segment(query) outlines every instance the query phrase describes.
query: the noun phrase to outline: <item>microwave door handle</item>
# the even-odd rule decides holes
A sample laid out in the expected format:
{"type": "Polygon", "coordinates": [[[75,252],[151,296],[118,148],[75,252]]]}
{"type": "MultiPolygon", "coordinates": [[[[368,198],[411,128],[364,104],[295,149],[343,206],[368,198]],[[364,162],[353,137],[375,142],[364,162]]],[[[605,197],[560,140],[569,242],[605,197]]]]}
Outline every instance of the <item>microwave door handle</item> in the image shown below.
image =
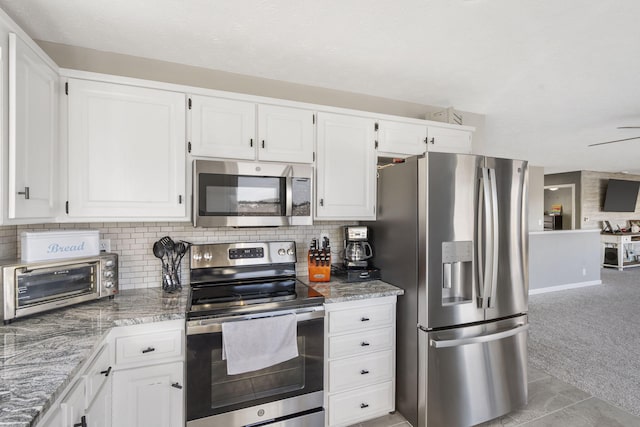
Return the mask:
{"type": "Polygon", "coordinates": [[[290,175],[285,178],[286,179],[286,183],[285,206],[285,216],[287,217],[291,217],[292,215],[293,203],[292,199],[293,191],[292,187],[293,179],[290,175]]]}

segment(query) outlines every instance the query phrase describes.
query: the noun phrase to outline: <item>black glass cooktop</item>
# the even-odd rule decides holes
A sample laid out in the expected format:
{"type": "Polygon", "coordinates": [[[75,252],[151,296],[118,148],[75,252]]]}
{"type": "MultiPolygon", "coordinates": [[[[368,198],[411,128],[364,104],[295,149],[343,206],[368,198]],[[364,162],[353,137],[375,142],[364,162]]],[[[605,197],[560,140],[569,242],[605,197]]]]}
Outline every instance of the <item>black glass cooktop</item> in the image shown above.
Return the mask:
{"type": "Polygon", "coordinates": [[[247,313],[247,312],[268,311],[279,309],[293,308],[316,305],[324,303],[324,297],[294,278],[273,280],[236,283],[227,283],[195,286],[191,288],[188,315],[189,319],[209,317],[215,317],[247,313]]]}

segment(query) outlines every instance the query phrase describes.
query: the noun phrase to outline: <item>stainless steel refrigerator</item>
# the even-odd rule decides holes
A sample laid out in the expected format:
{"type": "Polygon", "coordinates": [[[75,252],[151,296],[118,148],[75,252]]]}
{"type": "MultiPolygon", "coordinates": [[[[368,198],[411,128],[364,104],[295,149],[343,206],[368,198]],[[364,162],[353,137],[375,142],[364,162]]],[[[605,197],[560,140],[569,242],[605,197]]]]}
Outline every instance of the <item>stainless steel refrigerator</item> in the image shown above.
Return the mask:
{"type": "Polygon", "coordinates": [[[424,156],[382,168],[379,172],[377,221],[370,223],[372,244],[376,249],[375,265],[380,268],[383,280],[405,289],[404,296],[399,297],[397,315],[397,384],[396,407],[414,427],[442,427],[471,426],[497,417],[523,406],[527,401],[527,315],[528,303],[527,162],[462,154],[429,153],[424,156]]]}

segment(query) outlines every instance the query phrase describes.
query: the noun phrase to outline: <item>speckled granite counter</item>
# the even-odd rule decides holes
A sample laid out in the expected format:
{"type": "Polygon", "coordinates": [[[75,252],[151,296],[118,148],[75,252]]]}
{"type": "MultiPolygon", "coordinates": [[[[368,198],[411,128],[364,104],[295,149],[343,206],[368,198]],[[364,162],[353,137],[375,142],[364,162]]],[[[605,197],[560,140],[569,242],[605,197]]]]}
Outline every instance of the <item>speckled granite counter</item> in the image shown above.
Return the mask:
{"type": "Polygon", "coordinates": [[[113,300],[102,300],[57,310],[16,320],[12,324],[0,326],[0,427],[24,427],[34,425],[41,415],[56,399],[73,378],[92,351],[110,329],[114,327],[184,318],[188,293],[185,289],[177,297],[163,298],[160,289],[125,290],[113,300]]]}
{"type": "Polygon", "coordinates": [[[325,303],[333,303],[396,295],[404,295],[404,290],[380,280],[375,280],[363,282],[347,282],[341,278],[333,276],[330,282],[310,282],[306,276],[297,278],[325,297],[325,303]]]}

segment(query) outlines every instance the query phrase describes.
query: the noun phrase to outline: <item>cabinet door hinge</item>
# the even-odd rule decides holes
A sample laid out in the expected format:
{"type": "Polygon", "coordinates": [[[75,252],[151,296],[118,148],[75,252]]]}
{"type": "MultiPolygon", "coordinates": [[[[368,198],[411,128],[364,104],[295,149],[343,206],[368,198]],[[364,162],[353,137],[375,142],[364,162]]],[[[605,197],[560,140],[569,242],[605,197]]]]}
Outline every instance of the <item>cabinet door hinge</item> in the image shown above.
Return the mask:
{"type": "Polygon", "coordinates": [[[190,98],[188,98],[188,109],[191,110],[192,108],[192,99],[190,98]]]}
{"type": "Polygon", "coordinates": [[[69,93],[69,83],[67,82],[65,82],[65,94],[68,95],[69,93]]]}
{"type": "Polygon", "coordinates": [[[188,153],[191,153],[192,148],[190,140],[187,145],[188,153]]]}
{"type": "Polygon", "coordinates": [[[69,214],[69,201],[66,201],[65,204],[65,208],[66,214],[69,214]]]}
{"type": "Polygon", "coordinates": [[[379,124],[376,122],[374,126],[374,131],[375,131],[377,132],[379,128],[379,124]]]}

